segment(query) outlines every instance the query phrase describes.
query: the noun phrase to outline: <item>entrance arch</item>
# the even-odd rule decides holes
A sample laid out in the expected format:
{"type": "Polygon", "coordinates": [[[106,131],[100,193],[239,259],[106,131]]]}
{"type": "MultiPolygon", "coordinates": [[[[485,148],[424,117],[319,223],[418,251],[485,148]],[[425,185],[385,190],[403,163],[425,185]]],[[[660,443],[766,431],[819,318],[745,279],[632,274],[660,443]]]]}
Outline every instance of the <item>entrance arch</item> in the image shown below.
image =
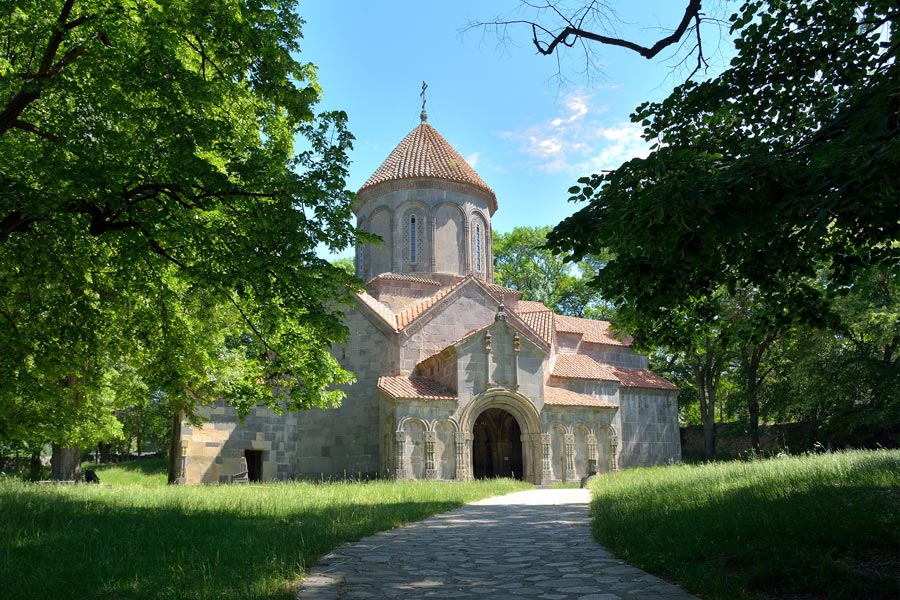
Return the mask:
{"type": "MultiPolygon", "coordinates": [[[[506,470],[522,480],[537,484],[542,483],[542,449],[541,422],[539,412],[531,400],[515,391],[497,387],[483,392],[464,407],[459,418],[460,428],[468,443],[464,451],[457,476],[466,479],[478,476],[486,476],[501,469],[494,464],[498,462],[494,458],[489,472],[486,460],[479,459],[479,472],[476,476],[473,452],[475,448],[476,424],[483,414],[487,413],[484,422],[479,423],[479,428],[483,428],[492,417],[506,423],[506,431],[501,435],[494,436],[501,441],[501,454],[496,454],[500,463],[511,462],[511,467],[506,470]],[[518,427],[519,451],[515,450],[510,437],[514,436],[513,423],[518,427]],[[503,461],[503,451],[509,456],[509,461],[503,461]],[[521,457],[521,466],[517,467],[517,457],[521,457]],[[500,412],[487,412],[495,408],[500,412]],[[507,444],[504,450],[503,443],[507,444]]],[[[481,432],[477,435],[487,438],[487,433],[481,432]]]]}
{"type": "Polygon", "coordinates": [[[487,408],[476,418],[473,428],[472,464],[474,478],[478,479],[500,477],[523,479],[523,469],[522,436],[521,428],[513,415],[501,408],[487,408]]]}

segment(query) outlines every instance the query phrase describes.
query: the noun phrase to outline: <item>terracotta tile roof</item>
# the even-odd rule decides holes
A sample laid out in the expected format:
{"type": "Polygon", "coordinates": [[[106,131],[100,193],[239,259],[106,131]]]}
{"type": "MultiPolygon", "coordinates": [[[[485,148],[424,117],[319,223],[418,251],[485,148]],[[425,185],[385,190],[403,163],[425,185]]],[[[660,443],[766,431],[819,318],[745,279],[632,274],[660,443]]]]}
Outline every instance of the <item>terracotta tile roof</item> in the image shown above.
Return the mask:
{"type": "Polygon", "coordinates": [[[521,296],[521,291],[491,283],[489,283],[482,281],[481,283],[488,289],[493,296],[499,300],[501,293],[504,297],[504,304],[508,303],[511,300],[518,301],[521,296]]]}
{"type": "MultiPolygon", "coordinates": [[[[548,309],[543,311],[525,312],[515,311],[519,318],[524,322],[544,340],[548,343],[552,343],[553,323],[553,312],[548,309]]],[[[518,304],[521,306],[521,302],[518,304]]]]}
{"type": "Polygon", "coordinates": [[[633,341],[630,335],[621,340],[616,339],[610,329],[610,323],[606,321],[588,319],[559,315],[555,315],[555,327],[557,332],[578,333],[582,334],[583,341],[591,343],[625,346],[630,346],[633,341]]]}
{"type": "Polygon", "coordinates": [[[679,388],[667,380],[649,370],[635,369],[625,369],[617,367],[611,367],[612,371],[621,382],[622,387],[626,387],[668,390],[677,391],[679,388]]]}
{"type": "Polygon", "coordinates": [[[541,302],[523,300],[519,300],[516,306],[515,312],[519,313],[534,312],[543,312],[548,311],[552,312],[553,311],[541,302]]]}
{"type": "Polygon", "coordinates": [[[562,388],[547,386],[544,389],[544,400],[545,404],[560,406],[585,406],[607,408],[619,408],[614,404],[604,401],[592,396],[578,393],[562,388]]]}
{"type": "Polygon", "coordinates": [[[552,376],[564,378],[587,379],[618,382],[619,380],[610,367],[601,364],[589,356],[580,354],[558,354],[552,372],[552,376]]]}
{"type": "Polygon", "coordinates": [[[420,178],[435,178],[470,185],[487,193],[494,201],[496,211],[496,197],[491,189],[453,147],[427,122],[423,122],[405,137],[382,164],[359,189],[358,193],[386,182],[400,180],[420,178]]]}
{"type": "Polygon", "coordinates": [[[393,329],[397,330],[397,318],[394,312],[387,306],[377,300],[366,292],[360,292],[356,295],[360,302],[373,311],[389,325],[393,329]]]}
{"type": "Polygon", "coordinates": [[[419,316],[453,291],[468,281],[472,277],[466,277],[453,285],[442,289],[432,296],[421,301],[408,308],[397,315],[397,323],[396,328],[398,331],[403,329],[419,316]]]}
{"type": "Polygon", "coordinates": [[[456,393],[439,383],[432,380],[421,378],[412,378],[404,376],[381,376],[378,380],[378,388],[395,399],[454,400],[458,399],[456,393]]]}
{"type": "Polygon", "coordinates": [[[440,287],[442,285],[440,282],[414,275],[389,273],[383,273],[371,279],[366,285],[371,284],[380,280],[386,280],[405,281],[432,285],[440,287]]]}

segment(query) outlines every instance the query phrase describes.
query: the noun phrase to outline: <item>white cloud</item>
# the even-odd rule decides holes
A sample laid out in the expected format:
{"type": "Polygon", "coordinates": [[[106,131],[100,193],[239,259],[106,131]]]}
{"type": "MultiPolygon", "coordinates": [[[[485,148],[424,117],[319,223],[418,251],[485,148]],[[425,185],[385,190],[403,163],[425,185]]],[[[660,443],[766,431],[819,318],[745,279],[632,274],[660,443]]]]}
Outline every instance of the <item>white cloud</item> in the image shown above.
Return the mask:
{"type": "Polygon", "coordinates": [[[474,152],[463,158],[474,170],[476,166],[478,159],[480,155],[480,152],[474,152]]]}
{"type": "Polygon", "coordinates": [[[584,174],[617,167],[625,161],[635,157],[646,157],[650,146],[641,139],[642,127],[631,123],[606,123],[599,117],[608,109],[591,105],[591,97],[584,94],[572,94],[564,99],[562,114],[554,118],[518,131],[504,132],[503,137],[519,145],[520,152],[526,155],[534,168],[553,173],[584,174]]]}

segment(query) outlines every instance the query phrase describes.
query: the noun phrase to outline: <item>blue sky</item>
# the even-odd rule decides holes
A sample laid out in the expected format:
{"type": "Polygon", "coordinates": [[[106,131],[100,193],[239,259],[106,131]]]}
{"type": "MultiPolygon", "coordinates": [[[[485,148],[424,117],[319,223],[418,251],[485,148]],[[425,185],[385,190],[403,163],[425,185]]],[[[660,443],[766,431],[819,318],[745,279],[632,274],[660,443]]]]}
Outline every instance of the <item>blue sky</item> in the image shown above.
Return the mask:
{"type": "MultiPolygon", "coordinates": [[[[483,30],[462,31],[471,21],[515,14],[519,0],[457,0],[450,2],[301,0],[299,12],[306,21],[300,59],[317,64],[324,95],[320,108],[346,110],[355,139],[348,189],[357,190],[411,129],[418,125],[421,106],[420,90],[423,79],[428,83],[427,102],[429,121],[472,165],[497,195],[499,208],[493,219],[494,232],[506,232],[517,226],[554,225],[579,208],[567,200],[567,190],[580,176],[615,167],[630,158],[647,153],[639,128],[629,122],[629,114],[643,100],[662,99],[687,73],[667,51],[651,62],[623,49],[600,47],[603,77],[588,81],[580,72],[581,63],[575,54],[561,65],[569,83],[560,86],[556,58],[536,55],[527,29],[510,29],[511,40],[504,45],[483,30]]],[[[683,13],[684,3],[676,0],[618,1],[618,34],[650,44],[660,37],[660,27],[674,27],[683,13]]]]}

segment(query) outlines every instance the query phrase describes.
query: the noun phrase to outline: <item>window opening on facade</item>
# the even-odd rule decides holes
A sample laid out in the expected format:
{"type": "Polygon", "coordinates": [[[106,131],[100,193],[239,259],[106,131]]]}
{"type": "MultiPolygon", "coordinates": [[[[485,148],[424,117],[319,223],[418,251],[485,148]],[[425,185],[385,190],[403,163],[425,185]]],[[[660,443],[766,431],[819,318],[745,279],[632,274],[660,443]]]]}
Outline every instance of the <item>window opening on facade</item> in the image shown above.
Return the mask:
{"type": "Polygon", "coordinates": [[[475,270],[480,273],[482,270],[482,231],[480,223],[476,223],[475,228],[475,270]]]}
{"type": "Polygon", "coordinates": [[[409,249],[410,263],[417,263],[417,223],[415,215],[411,215],[409,221],[409,229],[410,247],[409,249]]]}

